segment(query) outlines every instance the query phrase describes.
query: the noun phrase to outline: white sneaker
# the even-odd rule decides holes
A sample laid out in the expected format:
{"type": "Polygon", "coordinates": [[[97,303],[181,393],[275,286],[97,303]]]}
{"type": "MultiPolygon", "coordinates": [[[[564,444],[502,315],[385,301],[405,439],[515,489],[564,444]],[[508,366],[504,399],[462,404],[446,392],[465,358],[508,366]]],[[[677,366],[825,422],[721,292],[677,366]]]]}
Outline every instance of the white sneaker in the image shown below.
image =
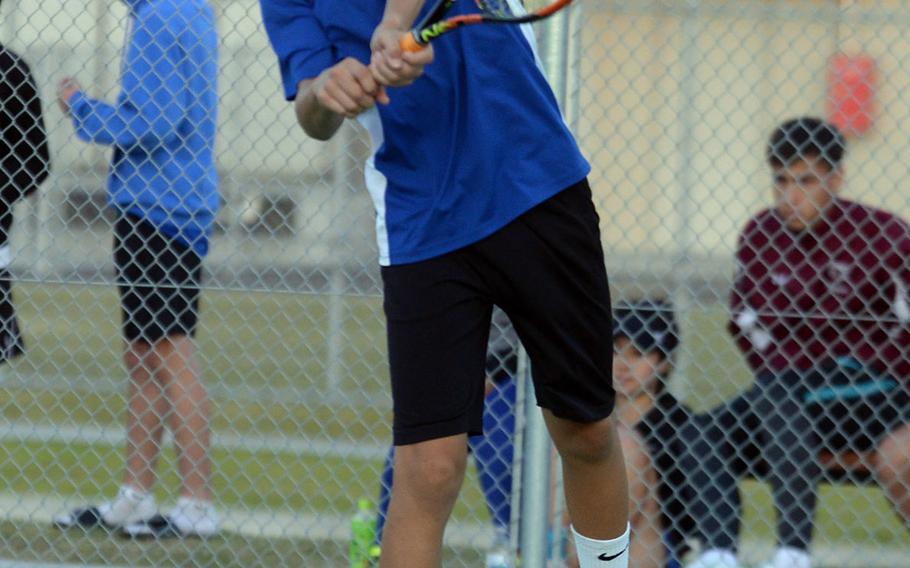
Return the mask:
{"type": "Polygon", "coordinates": [[[798,548],[790,547],[780,547],[775,553],[769,561],[761,565],[761,568],[811,568],[811,555],[806,551],[798,548]]]}
{"type": "Polygon", "coordinates": [[[54,526],[63,529],[78,527],[83,528],[91,528],[97,526],[103,526],[109,528],[121,527],[129,523],[137,522],[153,518],[157,513],[157,508],[154,498],[151,494],[138,491],[126,486],[122,486],[114,500],[95,506],[85,506],[55,517],[53,521],[54,526]]]}
{"type": "Polygon", "coordinates": [[[486,562],[485,564],[486,568],[512,568],[512,564],[507,553],[504,551],[489,551],[486,556],[486,562]]]}
{"type": "Polygon", "coordinates": [[[220,521],[214,505],[210,502],[185,497],[181,497],[174,508],[166,515],[156,515],[149,519],[125,525],[122,531],[123,536],[135,538],[169,538],[198,537],[203,538],[213,536],[218,533],[220,521]]]}
{"type": "Polygon", "coordinates": [[[695,562],[689,565],[688,568],[741,568],[733,551],[728,549],[709,549],[699,555],[695,562]]]}

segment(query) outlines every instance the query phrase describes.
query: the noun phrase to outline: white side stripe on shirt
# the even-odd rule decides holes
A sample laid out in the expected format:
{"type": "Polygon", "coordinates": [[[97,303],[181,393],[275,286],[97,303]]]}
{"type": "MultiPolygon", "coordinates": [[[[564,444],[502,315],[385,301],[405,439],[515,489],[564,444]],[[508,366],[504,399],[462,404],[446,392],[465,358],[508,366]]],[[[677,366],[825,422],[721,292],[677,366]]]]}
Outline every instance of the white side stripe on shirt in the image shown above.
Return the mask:
{"type": "Polygon", "coordinates": [[[906,283],[902,282],[900,278],[895,276],[895,297],[893,310],[898,320],[902,324],[906,324],[910,323],[910,288],[906,283]]]}

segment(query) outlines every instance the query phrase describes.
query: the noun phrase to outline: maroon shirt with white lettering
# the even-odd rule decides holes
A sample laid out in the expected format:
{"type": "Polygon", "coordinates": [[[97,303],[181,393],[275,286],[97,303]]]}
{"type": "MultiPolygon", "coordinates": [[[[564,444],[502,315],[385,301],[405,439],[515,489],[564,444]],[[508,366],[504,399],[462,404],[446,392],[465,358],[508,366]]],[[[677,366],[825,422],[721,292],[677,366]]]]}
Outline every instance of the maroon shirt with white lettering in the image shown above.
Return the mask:
{"type": "Polygon", "coordinates": [[[788,230],[774,209],[763,211],[749,221],[740,237],[736,254],[737,271],[731,296],[732,317],[730,330],[754,371],[807,370],[840,356],[851,356],[898,379],[910,382],[910,226],[894,214],[851,201],[837,198],[816,225],[802,231],[788,230]],[[758,319],[746,316],[753,309],[758,319]]]}

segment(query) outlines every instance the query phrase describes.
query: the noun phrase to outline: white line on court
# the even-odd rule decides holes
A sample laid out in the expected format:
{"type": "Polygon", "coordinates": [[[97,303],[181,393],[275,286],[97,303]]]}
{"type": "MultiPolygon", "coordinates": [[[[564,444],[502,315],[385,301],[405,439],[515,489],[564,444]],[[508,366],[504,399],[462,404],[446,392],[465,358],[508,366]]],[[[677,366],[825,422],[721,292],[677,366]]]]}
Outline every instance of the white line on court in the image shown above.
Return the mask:
{"type": "MultiPolygon", "coordinates": [[[[368,459],[384,458],[389,448],[373,444],[355,443],[312,439],[283,437],[272,434],[255,435],[240,435],[216,431],[213,435],[214,446],[229,449],[240,449],[253,452],[260,451],[313,455],[320,457],[334,457],[368,459]]],[[[105,428],[89,425],[63,425],[0,421],[0,439],[8,440],[39,442],[86,443],[101,443],[111,445],[123,444],[125,440],[125,429],[121,427],[109,427],[105,428]]],[[[172,440],[168,432],[164,443],[169,444],[172,440]]]]}
{"type": "MultiPolygon", "coordinates": [[[[350,536],[350,517],[334,515],[315,515],[286,510],[219,509],[223,529],[228,532],[259,538],[291,538],[321,541],[347,541],[350,536]]],[[[51,530],[51,521],[55,515],[85,504],[77,498],[61,498],[49,495],[0,493],[0,509],[5,520],[44,524],[51,530]]],[[[450,523],[446,533],[445,542],[452,547],[484,548],[492,544],[492,528],[485,523],[450,523]]]]}
{"type": "Polygon", "coordinates": [[[13,560],[8,560],[0,559],[0,568],[130,568],[125,566],[102,565],[70,564],[61,564],[38,562],[33,562],[13,560]]]}
{"type": "MultiPolygon", "coordinates": [[[[255,511],[244,510],[220,510],[224,530],[249,536],[275,538],[281,537],[317,540],[348,540],[350,518],[343,516],[310,515],[294,511],[267,510],[255,511]]],[[[388,449],[382,446],[317,440],[280,438],[274,435],[248,436],[217,432],[212,439],[216,447],[254,451],[267,451],[331,457],[372,459],[383,458],[388,449]]],[[[14,422],[0,422],[0,440],[43,442],[123,444],[126,434],[123,428],[102,428],[94,426],[63,426],[14,422]]],[[[54,515],[85,503],[43,495],[0,494],[0,511],[4,511],[8,519],[49,524],[54,515]]],[[[451,547],[483,547],[492,543],[491,530],[485,523],[453,523],[447,531],[446,541],[451,547]]]]}
{"type": "MultiPolygon", "coordinates": [[[[251,537],[343,541],[349,539],[349,518],[344,516],[313,515],[294,511],[244,510],[220,510],[224,530],[251,537]]],[[[294,453],[320,456],[351,457],[370,459],[383,457],[387,449],[378,445],[340,443],[318,440],[280,438],[274,435],[250,436],[222,433],[214,436],[214,444],[221,448],[294,453]]],[[[124,440],[123,428],[103,428],[92,426],[61,426],[45,424],[20,423],[0,421],[0,439],[24,441],[121,444],[124,440]]],[[[910,550],[906,547],[885,548],[858,543],[826,544],[813,548],[813,564],[843,568],[892,568],[907,566],[910,550]]],[[[44,495],[21,495],[0,493],[0,510],[7,520],[49,524],[55,514],[83,504],[79,501],[44,495]]],[[[491,531],[485,523],[449,523],[444,539],[449,546],[483,549],[491,544],[491,531]]],[[[742,544],[742,557],[749,563],[758,563],[774,552],[771,543],[745,540],[742,544]]],[[[30,568],[70,568],[66,565],[6,564],[0,559],[0,568],[19,566],[30,568]]]]}
{"type": "MultiPolygon", "coordinates": [[[[349,537],[349,518],[335,515],[312,515],[292,511],[256,510],[220,510],[225,531],[255,538],[293,538],[315,541],[345,542],[349,537]]],[[[906,566],[910,550],[897,547],[885,548],[859,544],[826,544],[813,548],[813,564],[820,566],[835,566],[841,568],[894,568],[906,566]]],[[[60,498],[44,495],[19,495],[0,492],[0,508],[6,520],[43,524],[49,525],[55,514],[81,504],[78,500],[60,498]]],[[[450,547],[485,549],[492,543],[491,531],[486,524],[450,523],[446,530],[445,541],[450,547]]],[[[742,542],[741,555],[747,565],[757,564],[771,555],[773,548],[770,542],[747,541],[742,542]]],[[[32,564],[0,560],[0,568],[22,567],[27,568],[70,568],[70,565],[32,564]]]]}

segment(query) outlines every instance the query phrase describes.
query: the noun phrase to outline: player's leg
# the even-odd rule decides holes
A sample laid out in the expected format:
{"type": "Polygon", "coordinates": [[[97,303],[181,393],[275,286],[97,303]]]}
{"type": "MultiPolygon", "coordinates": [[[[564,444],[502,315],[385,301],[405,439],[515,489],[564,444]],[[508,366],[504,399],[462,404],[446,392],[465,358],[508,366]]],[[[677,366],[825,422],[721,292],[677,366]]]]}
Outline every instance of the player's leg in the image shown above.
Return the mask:
{"type": "Polygon", "coordinates": [[[467,458],[467,441],[464,433],[396,447],[394,464],[393,489],[382,544],[381,566],[385,568],[404,568],[412,566],[441,566],[442,539],[445,527],[463,482],[467,458]]]}
{"type": "Polygon", "coordinates": [[[147,284],[154,258],[147,246],[147,237],[136,218],[122,216],[115,222],[113,256],[116,268],[122,315],[122,328],[125,341],[124,359],[129,379],[126,427],[127,431],[125,481],[116,498],[100,505],[82,507],[54,519],[54,524],[61,528],[103,526],[114,528],[148,520],[158,512],[151,491],[156,479],[155,470],[161,449],[161,442],[167,405],[162,388],[155,375],[160,363],[149,342],[144,337],[144,330],[154,319],[149,309],[149,294],[153,288],[147,284]]]}
{"type": "Polygon", "coordinates": [[[683,461],[683,470],[687,472],[691,493],[690,513],[703,539],[703,552],[693,565],[699,567],[735,568],[738,564],[735,556],[739,537],[742,509],[738,480],[746,472],[737,465],[747,449],[753,447],[758,434],[757,418],[752,407],[754,391],[750,391],[706,414],[693,416],[684,428],[681,437],[687,449],[683,461]]]}
{"type": "Polygon", "coordinates": [[[607,540],[621,534],[626,531],[629,506],[626,472],[621,445],[613,420],[605,419],[591,423],[581,423],[556,417],[549,411],[544,410],[544,414],[548,429],[561,458],[563,473],[563,481],[567,507],[575,530],[590,539],[607,540]]]}
{"type": "Polygon", "coordinates": [[[632,536],[630,546],[630,565],[636,568],[665,568],[666,558],[666,548],[664,544],[662,523],[658,498],[658,482],[657,473],[646,442],[638,432],[625,426],[618,426],[618,432],[626,464],[626,473],[630,499],[630,527],[632,536]]]}
{"type": "Polygon", "coordinates": [[[875,470],[877,478],[897,513],[903,521],[905,527],[910,531],[910,423],[906,423],[892,432],[879,444],[875,462],[875,470]]]}
{"type": "MultiPolygon", "coordinates": [[[[628,527],[629,502],[626,472],[621,444],[612,419],[606,418],[594,422],[584,423],[557,417],[550,410],[543,410],[548,429],[561,458],[566,505],[571,519],[573,530],[587,541],[612,541],[625,534],[628,527]]],[[[617,550],[605,550],[595,556],[611,557],[625,549],[627,545],[627,535],[625,541],[617,550]]],[[[584,558],[579,550],[580,566],[586,566],[584,558]]]]}
{"type": "MultiPolygon", "coordinates": [[[[124,358],[129,378],[128,385],[126,427],[126,458],[123,484],[116,498],[97,507],[97,520],[110,527],[118,527],[152,518],[158,511],[152,491],[157,479],[156,471],[161,451],[161,445],[164,429],[164,419],[168,406],[161,386],[154,377],[154,370],[159,363],[151,347],[145,342],[127,340],[124,358]]],[[[92,524],[92,506],[71,513],[70,520],[75,521],[81,519],[84,525],[92,524]]],[[[58,522],[58,526],[66,526],[66,522],[58,522]]]]}
{"type": "Polygon", "coordinates": [[[440,565],[443,531],[462,483],[467,459],[467,435],[481,435],[484,391],[484,364],[493,303],[485,298],[472,278],[474,273],[463,269],[462,253],[457,251],[431,260],[382,269],[393,404],[393,435],[395,454],[392,494],[382,542],[381,567],[388,568],[430,567],[440,565]]]}
{"type": "Polygon", "coordinates": [[[193,339],[185,334],[175,334],[159,341],[156,346],[156,350],[163,363],[158,372],[159,378],[164,386],[170,406],[170,425],[174,436],[178,469],[182,482],[181,496],[207,502],[211,502],[210,480],[211,476],[210,441],[210,403],[201,376],[193,339]]]}
{"type": "Polygon", "coordinates": [[[572,520],[580,566],[617,567],[628,564],[628,496],[621,447],[610,419],[615,397],[612,384],[612,321],[609,290],[597,217],[587,182],[582,180],[519,217],[516,221],[477,246],[497,295],[493,299],[509,316],[530,357],[538,404],[543,408],[550,433],[563,461],[568,512],[572,520]]]}
{"type": "Polygon", "coordinates": [[[211,500],[208,484],[211,470],[209,454],[209,401],[201,379],[193,338],[198,320],[198,308],[201,279],[201,259],[190,247],[166,237],[147,221],[130,218],[133,232],[129,249],[132,258],[125,260],[121,278],[133,284],[120,284],[124,300],[124,332],[131,344],[127,359],[133,380],[141,391],[130,401],[141,414],[131,413],[138,430],[146,429],[149,433],[159,433],[165,419],[169,420],[177,451],[178,468],[182,479],[182,496],[207,502],[211,500]],[[144,396],[142,389],[150,391],[155,387],[162,393],[155,398],[144,396]],[[152,430],[152,421],[159,422],[152,430]]]}
{"type": "Polygon", "coordinates": [[[818,487],[822,472],[817,458],[821,445],[820,438],[813,427],[814,419],[803,399],[808,387],[814,379],[802,372],[793,371],[778,374],[766,374],[759,377],[755,386],[765,394],[755,402],[756,414],[761,417],[763,430],[766,435],[763,456],[769,467],[768,477],[778,518],[777,527],[778,549],[768,566],[809,566],[809,550],[818,496],[818,487]]]}
{"type": "Polygon", "coordinates": [[[151,492],[156,479],[156,471],[168,407],[165,393],[156,375],[162,363],[147,335],[148,330],[156,327],[154,310],[160,307],[156,297],[153,282],[156,277],[154,250],[149,249],[149,230],[135,217],[123,216],[118,221],[115,231],[115,243],[114,258],[118,273],[118,289],[121,301],[122,330],[126,346],[124,360],[129,378],[129,390],[127,414],[127,446],[125,486],[144,492],[151,492]]]}
{"type": "Polygon", "coordinates": [[[137,537],[209,536],[218,530],[218,519],[212,501],[210,487],[211,469],[210,446],[210,404],[201,376],[194,340],[197,323],[201,278],[201,257],[190,247],[164,235],[148,222],[135,220],[135,229],[143,244],[138,254],[142,268],[140,291],[145,290],[135,323],[139,327],[138,338],[150,345],[153,356],[159,363],[154,370],[154,379],[162,390],[167,403],[165,416],[174,435],[178,470],[182,481],[181,494],[175,507],[165,515],[143,522],[128,524],[124,530],[127,535],[137,537]]]}
{"type": "Polygon", "coordinates": [[[8,267],[3,266],[8,259],[8,248],[4,244],[0,248],[0,347],[0,364],[24,354],[25,346],[21,333],[12,294],[10,273],[8,267]],[[6,256],[5,261],[1,260],[6,256]]]}
{"type": "Polygon", "coordinates": [[[874,471],[881,486],[906,528],[910,531],[910,395],[902,385],[896,385],[894,389],[879,398],[875,406],[861,415],[873,417],[875,423],[869,424],[859,421],[862,428],[874,436],[880,432],[877,440],[874,462],[874,471]]]}
{"type": "Polygon", "coordinates": [[[157,476],[156,472],[164,429],[164,422],[169,406],[162,388],[154,375],[161,363],[153,348],[146,341],[128,340],[124,359],[129,377],[128,392],[126,466],[124,485],[147,493],[153,489],[157,476]]]}

